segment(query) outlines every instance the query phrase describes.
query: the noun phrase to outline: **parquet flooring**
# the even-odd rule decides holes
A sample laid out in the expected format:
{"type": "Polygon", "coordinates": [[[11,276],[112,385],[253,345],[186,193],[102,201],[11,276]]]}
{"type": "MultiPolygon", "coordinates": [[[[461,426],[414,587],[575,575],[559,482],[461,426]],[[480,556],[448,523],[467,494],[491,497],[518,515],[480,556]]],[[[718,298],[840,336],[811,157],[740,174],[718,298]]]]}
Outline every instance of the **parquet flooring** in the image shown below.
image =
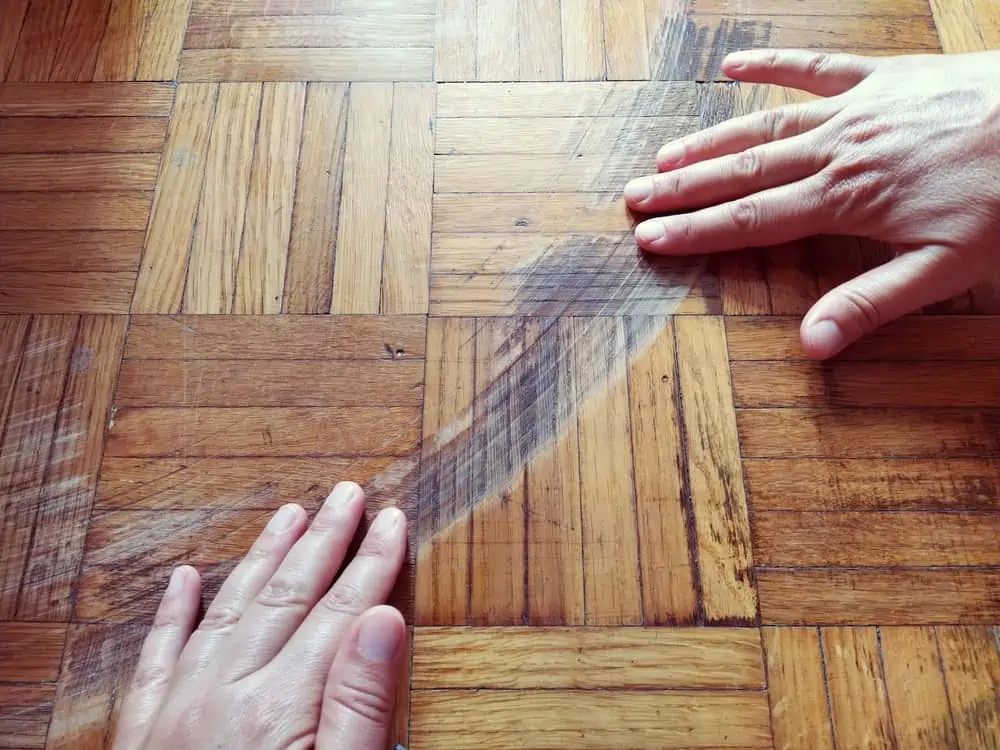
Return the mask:
{"type": "Polygon", "coordinates": [[[412,627],[411,666],[402,681],[393,741],[412,750],[478,748],[1000,749],[1000,385],[1000,299],[995,282],[882,329],[829,364],[807,361],[798,347],[798,319],[821,293],[887,256],[885,247],[832,237],[712,258],[654,259],[637,253],[620,191],[630,178],[649,172],[661,143],[737,114],[794,100],[799,93],[729,82],[718,71],[725,53],[758,45],[879,54],[952,53],[1000,48],[1000,12],[990,0],[168,0],[5,0],[0,11],[0,748],[105,749],[145,630],[173,565],[197,565],[211,597],[274,508],[293,500],[313,511],[335,481],[352,478],[369,489],[370,513],[393,503],[411,518],[411,559],[393,597],[412,627]]]}

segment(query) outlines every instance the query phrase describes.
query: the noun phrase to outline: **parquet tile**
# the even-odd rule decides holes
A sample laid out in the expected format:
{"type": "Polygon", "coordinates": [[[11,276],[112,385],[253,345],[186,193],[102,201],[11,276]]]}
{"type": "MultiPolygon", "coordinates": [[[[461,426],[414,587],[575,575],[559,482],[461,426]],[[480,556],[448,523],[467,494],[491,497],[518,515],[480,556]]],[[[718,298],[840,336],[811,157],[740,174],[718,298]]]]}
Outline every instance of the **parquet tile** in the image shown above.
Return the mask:
{"type": "Polygon", "coordinates": [[[797,90],[729,82],[719,71],[726,52],[755,47],[795,47],[881,56],[1000,49],[1000,12],[988,0],[302,0],[6,0],[0,8],[0,748],[108,749],[139,646],[170,570],[182,561],[201,569],[206,604],[276,507],[298,501],[312,514],[337,480],[354,479],[367,489],[367,516],[390,504],[410,515],[410,559],[391,599],[406,615],[410,642],[390,738],[409,750],[480,748],[982,749],[999,746],[999,444],[1000,280],[886,326],[826,364],[806,359],[798,323],[820,294],[892,256],[891,247],[830,236],[710,258],[649,257],[637,252],[621,188],[652,169],[661,144],[741,114],[812,99],[797,90]]]}

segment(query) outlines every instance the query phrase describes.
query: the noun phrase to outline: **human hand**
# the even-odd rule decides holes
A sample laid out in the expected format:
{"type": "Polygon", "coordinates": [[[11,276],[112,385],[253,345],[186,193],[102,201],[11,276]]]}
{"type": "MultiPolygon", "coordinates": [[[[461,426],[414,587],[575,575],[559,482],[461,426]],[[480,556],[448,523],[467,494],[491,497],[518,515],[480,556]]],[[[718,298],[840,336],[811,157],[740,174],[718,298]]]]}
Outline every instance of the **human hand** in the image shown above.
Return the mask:
{"type": "Polygon", "coordinates": [[[249,552],[224,583],[195,631],[200,598],[200,579],[193,567],[176,568],[143,646],[135,676],[121,712],[114,750],[185,750],[189,748],[317,748],[321,750],[385,750],[394,702],[395,676],[404,652],[405,624],[400,613],[384,604],[402,568],[406,546],[406,517],[395,507],[383,510],[373,523],[357,554],[332,586],[364,512],[364,496],[357,484],[338,484],[309,527],[304,509],[288,504],[276,513],[249,552]]]}
{"type": "Polygon", "coordinates": [[[897,251],[896,258],[828,292],[802,320],[801,337],[805,352],[815,358],[831,357],[883,323],[964,292],[994,270],[1000,257],[1000,52],[947,56],[926,55],[880,58],[806,52],[761,50],[732,54],[722,68],[731,79],[796,88],[825,98],[739,117],[664,146],[657,156],[659,175],[634,180],[625,189],[626,203],[636,212],[648,215],[690,210],[688,214],[648,219],[635,228],[637,244],[649,252],[680,255],[773,245],[821,234],[855,235],[889,243],[897,251]]]}

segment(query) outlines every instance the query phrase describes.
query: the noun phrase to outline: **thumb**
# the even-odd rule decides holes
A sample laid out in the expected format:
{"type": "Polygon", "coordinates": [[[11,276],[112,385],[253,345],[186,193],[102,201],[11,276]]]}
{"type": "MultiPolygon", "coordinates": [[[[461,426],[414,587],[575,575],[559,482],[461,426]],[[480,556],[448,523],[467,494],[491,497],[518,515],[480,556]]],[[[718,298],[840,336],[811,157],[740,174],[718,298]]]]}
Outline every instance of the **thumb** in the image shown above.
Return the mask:
{"type": "Polygon", "coordinates": [[[820,96],[835,96],[846,92],[858,84],[875,71],[880,62],[874,58],[845,54],[830,54],[801,50],[750,50],[729,54],[723,62],[722,71],[732,79],[748,82],[772,84],[801,90],[820,96]]]}
{"type": "Polygon", "coordinates": [[[967,290],[979,277],[979,268],[961,259],[952,249],[937,246],[930,246],[906,253],[835,288],[817,302],[804,318],[800,331],[803,348],[811,358],[825,359],[833,356],[882,325],[931,304],[949,299],[967,290]]]}
{"type": "Polygon", "coordinates": [[[380,606],[369,610],[358,618],[338,652],[327,678],[316,742],[316,750],[383,750],[387,744],[395,705],[396,682],[402,657],[406,635],[405,623],[400,613],[392,607],[380,606]]]}

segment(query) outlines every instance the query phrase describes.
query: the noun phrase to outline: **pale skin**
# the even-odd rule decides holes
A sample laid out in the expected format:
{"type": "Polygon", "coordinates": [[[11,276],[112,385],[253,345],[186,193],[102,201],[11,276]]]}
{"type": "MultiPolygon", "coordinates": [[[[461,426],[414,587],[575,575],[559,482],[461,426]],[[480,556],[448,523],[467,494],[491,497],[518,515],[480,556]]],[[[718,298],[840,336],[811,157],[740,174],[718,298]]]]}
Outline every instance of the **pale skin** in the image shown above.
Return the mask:
{"type": "MultiPolygon", "coordinates": [[[[872,58],[793,51],[752,51],[728,56],[723,69],[732,79],[800,88],[820,97],[817,101],[741,117],[662,147],[657,174],[633,181],[625,189],[626,200],[635,211],[654,216],[636,227],[636,241],[646,252],[679,255],[768,246],[818,234],[852,234],[891,243],[899,250],[895,259],[848,282],[820,299],[802,321],[802,345],[811,357],[829,358],[877,327],[921,307],[954,296],[994,271],[1000,258],[1000,51],[975,55],[872,58]]],[[[136,675],[121,712],[114,750],[316,748],[323,750],[383,750],[389,738],[394,692],[407,634],[401,613],[385,605],[402,567],[407,543],[405,516],[395,508],[381,511],[355,558],[337,576],[364,510],[364,494],[356,484],[339,484],[310,525],[304,509],[289,504],[278,513],[222,587],[199,625],[200,579],[193,567],[175,569],[140,655],[136,675]]]]}

